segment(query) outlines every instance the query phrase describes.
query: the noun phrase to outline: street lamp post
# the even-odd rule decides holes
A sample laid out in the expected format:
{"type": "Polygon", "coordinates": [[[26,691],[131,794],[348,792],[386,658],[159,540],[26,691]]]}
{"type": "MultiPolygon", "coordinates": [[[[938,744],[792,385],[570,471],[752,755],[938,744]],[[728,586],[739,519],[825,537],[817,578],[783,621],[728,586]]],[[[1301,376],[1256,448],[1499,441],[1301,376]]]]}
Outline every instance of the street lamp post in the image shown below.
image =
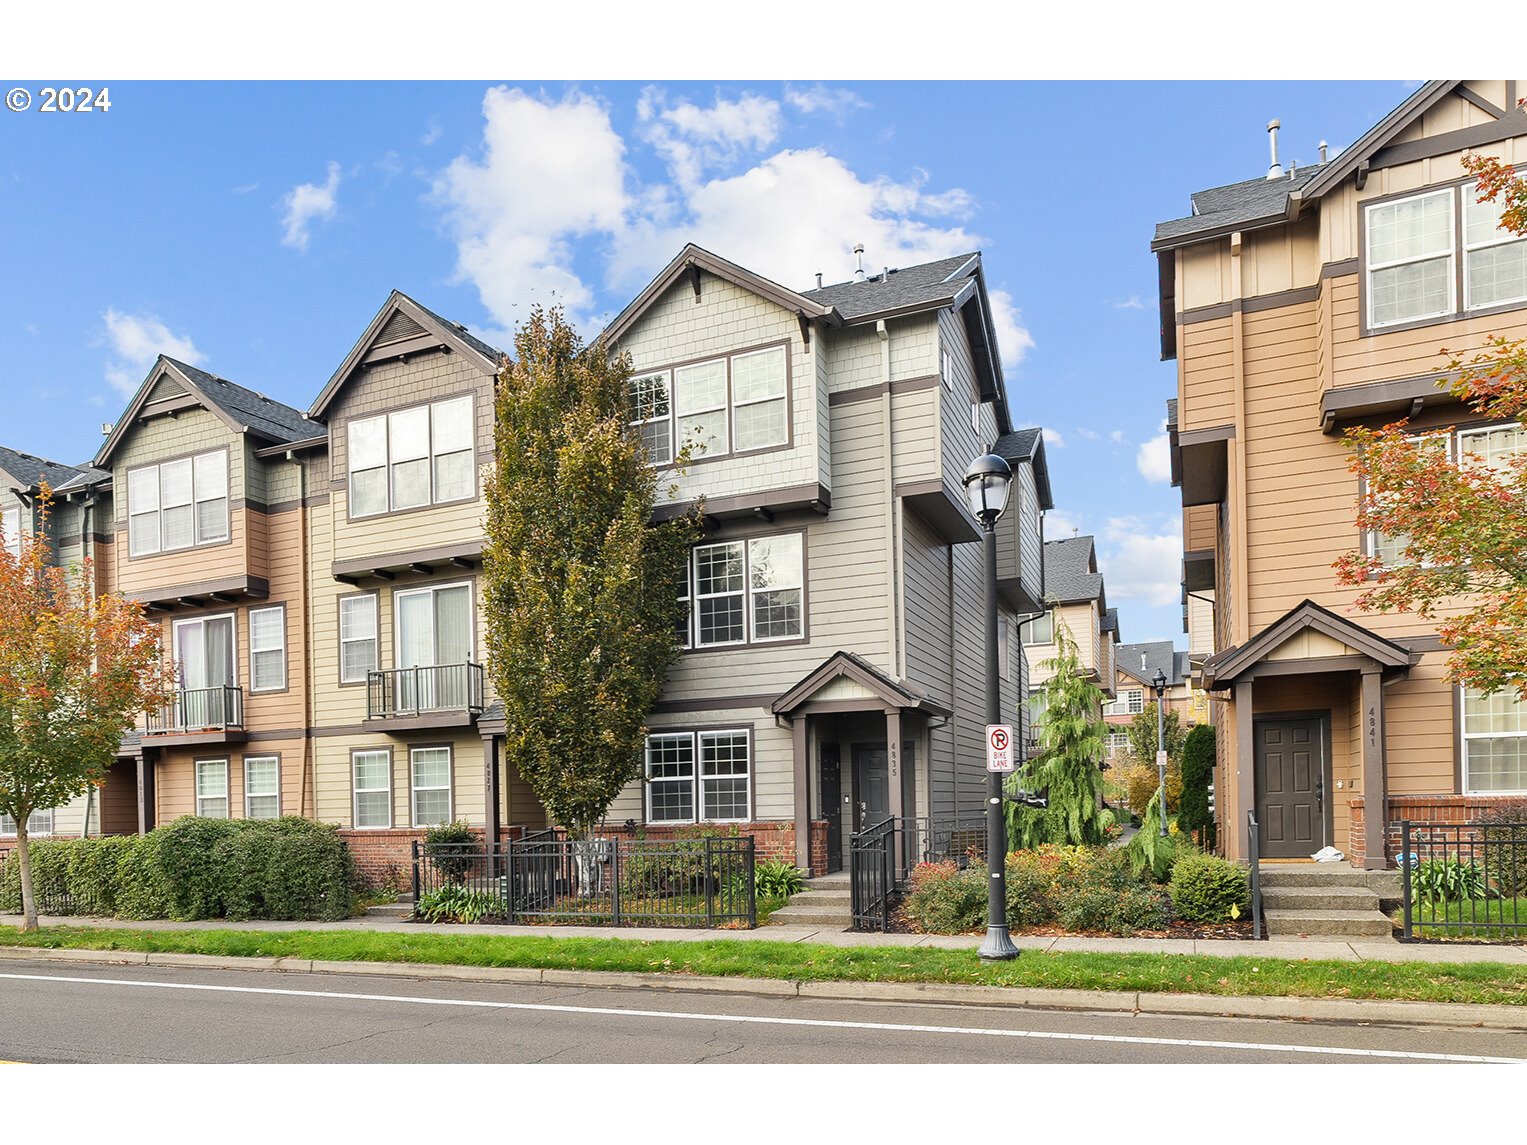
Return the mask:
{"type": "MultiPolygon", "coordinates": [[[[988,725],[1004,723],[1000,694],[997,629],[998,619],[995,525],[1006,507],[1012,475],[1007,461],[991,453],[975,458],[962,479],[969,509],[982,528],[985,566],[985,607],[984,611],[987,715],[988,725]]],[[[993,771],[988,775],[987,850],[989,872],[988,929],[978,952],[981,960],[1002,961],[1015,959],[1019,953],[1008,932],[1005,892],[1006,829],[1002,812],[1002,775],[993,771]]]]}
{"type": "Polygon", "coordinates": [[[1156,697],[1158,724],[1158,741],[1157,758],[1160,808],[1161,814],[1160,836],[1164,837],[1168,836],[1166,783],[1167,767],[1164,734],[1164,695],[1167,682],[1164,672],[1159,668],[1152,682],[1156,697]]]}

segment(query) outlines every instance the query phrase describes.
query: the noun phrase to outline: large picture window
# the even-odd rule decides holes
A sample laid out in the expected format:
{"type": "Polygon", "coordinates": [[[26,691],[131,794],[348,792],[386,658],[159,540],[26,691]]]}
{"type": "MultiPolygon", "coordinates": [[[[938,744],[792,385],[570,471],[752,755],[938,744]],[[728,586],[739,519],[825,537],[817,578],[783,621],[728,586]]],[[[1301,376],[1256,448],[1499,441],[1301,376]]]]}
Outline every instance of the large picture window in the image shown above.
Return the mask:
{"type": "Polygon", "coordinates": [[[463,396],[349,422],[348,430],[349,510],[352,518],[471,499],[477,490],[473,446],[473,397],[463,396]]]}
{"type": "Polygon", "coordinates": [[[663,464],[672,460],[678,449],[688,444],[693,459],[709,458],[782,446],[789,440],[788,384],[789,374],[787,347],[775,346],[639,374],[631,378],[629,394],[630,423],[641,435],[652,463],[663,464]]]}
{"type": "Polygon", "coordinates": [[[222,449],[131,470],[127,474],[129,545],[130,556],[138,557],[222,542],[230,537],[228,502],[228,454],[222,449]]]}
{"type": "Polygon", "coordinates": [[[693,624],[693,646],[706,647],[770,642],[803,637],[805,629],[803,534],[795,533],[700,545],[694,547],[691,566],[693,583],[690,599],[693,624]]]}
{"type": "Polygon", "coordinates": [[[1465,793],[1527,793],[1527,705],[1517,700],[1509,689],[1487,696],[1477,689],[1463,688],[1462,696],[1463,789],[1465,793]]]}
{"type": "Polygon", "coordinates": [[[747,728],[654,733],[646,738],[647,820],[652,823],[721,822],[748,821],[751,817],[751,737],[747,728]]]}

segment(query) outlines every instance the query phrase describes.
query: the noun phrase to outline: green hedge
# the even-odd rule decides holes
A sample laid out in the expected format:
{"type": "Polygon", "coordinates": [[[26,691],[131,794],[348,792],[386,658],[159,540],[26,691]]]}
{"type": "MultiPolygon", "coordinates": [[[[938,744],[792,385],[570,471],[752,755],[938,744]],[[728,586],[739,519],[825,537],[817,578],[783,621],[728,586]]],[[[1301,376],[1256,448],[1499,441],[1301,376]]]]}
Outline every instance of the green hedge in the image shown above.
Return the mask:
{"type": "Polygon", "coordinates": [[[1243,916],[1249,908],[1249,890],[1247,869],[1232,861],[1206,854],[1193,854],[1181,858],[1173,868],[1170,886],[1170,897],[1176,917],[1189,921],[1212,923],[1225,921],[1243,916]]]}
{"type": "MultiPolygon", "coordinates": [[[[43,912],[118,916],[122,918],[335,920],[351,916],[357,884],[353,861],[336,828],[293,817],[271,820],[219,820],[185,817],[143,836],[36,840],[31,844],[34,890],[43,912]]],[[[20,911],[20,871],[14,855],[0,869],[0,913],[20,911]]]]}

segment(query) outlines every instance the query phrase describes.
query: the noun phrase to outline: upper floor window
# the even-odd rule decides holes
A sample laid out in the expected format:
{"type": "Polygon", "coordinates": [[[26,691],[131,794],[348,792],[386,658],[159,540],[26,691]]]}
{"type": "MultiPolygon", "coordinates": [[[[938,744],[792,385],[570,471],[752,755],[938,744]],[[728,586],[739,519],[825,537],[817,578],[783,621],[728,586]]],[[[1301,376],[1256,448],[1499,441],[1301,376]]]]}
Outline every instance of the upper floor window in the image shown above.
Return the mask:
{"type": "Polygon", "coordinates": [[[670,462],[680,446],[689,444],[693,458],[724,456],[783,445],[788,441],[788,363],[786,346],[775,346],[636,375],[630,382],[630,418],[641,434],[652,463],[670,462]]]}
{"type": "MultiPolygon", "coordinates": [[[[1406,552],[1412,540],[1408,533],[1388,534],[1375,530],[1369,530],[1364,539],[1369,553],[1380,558],[1384,565],[1397,566],[1407,563],[1406,552]]],[[[1452,443],[1450,433],[1415,434],[1410,440],[1418,449],[1438,451],[1449,459],[1452,455],[1452,443]]]]}
{"type": "Polygon", "coordinates": [[[249,617],[251,690],[256,692],[285,690],[286,684],[286,657],[285,606],[278,605],[250,610],[249,617]]]}
{"type": "Polygon", "coordinates": [[[7,507],[0,514],[0,543],[3,543],[4,549],[19,560],[22,544],[22,516],[20,507],[7,507]]]}
{"type": "Polygon", "coordinates": [[[1141,713],[1144,708],[1144,689],[1124,689],[1118,692],[1117,698],[1104,705],[1103,714],[1108,715],[1132,715],[1141,713]]]}
{"type": "Polygon", "coordinates": [[[1477,689],[1463,688],[1462,708],[1463,789],[1465,793],[1527,792],[1527,703],[1520,702],[1510,689],[1487,696],[1477,689]]]}
{"type": "Polygon", "coordinates": [[[1497,203],[1479,203],[1476,183],[1425,192],[1365,207],[1367,300],[1367,323],[1371,329],[1453,316],[1462,313],[1527,301],[1527,241],[1500,227],[1502,207],[1497,203]]]}
{"type": "Polygon", "coordinates": [[[1026,646],[1051,644],[1054,640],[1053,623],[1053,612],[1046,612],[1025,622],[1021,629],[1021,641],[1026,646]]]}
{"type": "Polygon", "coordinates": [[[473,398],[462,396],[349,422],[348,433],[350,517],[354,518],[469,499],[475,495],[476,482],[473,452],[473,398]]]}
{"type": "Polygon", "coordinates": [[[1518,422],[1506,425],[1462,430],[1458,432],[1458,447],[1461,464],[1482,464],[1503,474],[1509,472],[1507,462],[1527,451],[1527,432],[1518,422]]]}
{"type": "Polygon", "coordinates": [[[130,555],[136,557],[226,541],[230,535],[228,493],[228,452],[221,449],[131,470],[127,474],[129,542],[130,555]]]}
{"type": "Polygon", "coordinates": [[[340,598],[340,683],[364,682],[378,666],[377,631],[377,599],[376,594],[367,593],[340,598]]]}
{"type": "Polygon", "coordinates": [[[805,623],[803,535],[795,533],[694,546],[692,554],[691,618],[693,645],[703,647],[779,641],[803,636],[805,623]]]}

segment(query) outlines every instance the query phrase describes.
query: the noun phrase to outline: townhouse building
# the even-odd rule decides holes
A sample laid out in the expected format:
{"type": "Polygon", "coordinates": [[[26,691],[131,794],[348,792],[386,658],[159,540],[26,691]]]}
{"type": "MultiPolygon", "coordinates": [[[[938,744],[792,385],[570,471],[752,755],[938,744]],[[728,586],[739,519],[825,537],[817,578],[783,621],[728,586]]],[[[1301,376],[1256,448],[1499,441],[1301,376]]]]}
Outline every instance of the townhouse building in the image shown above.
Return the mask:
{"type": "MultiPolygon", "coordinates": [[[[1021,622],[1042,613],[1041,514],[1053,505],[1041,432],[1013,428],[978,253],[797,292],[690,245],[601,334],[633,360],[632,417],[655,463],[668,470],[687,443],[693,455],[659,517],[704,499],[705,536],[689,556],[686,646],[651,716],[644,777],[617,798],[604,829],[661,834],[710,823],[756,834],[761,848],[822,874],[845,863],[852,831],[881,819],[980,814],[985,782],[981,551],[959,480],[974,456],[996,447],[1014,468],[1013,496],[998,527],[1002,705],[1021,723],[1030,669],[1017,635],[1021,622]]],[[[184,814],[251,818],[293,813],[340,825],[363,872],[395,878],[427,828],[460,819],[496,840],[550,825],[537,799],[502,757],[503,718],[485,671],[480,575],[499,351],[400,292],[391,293],[305,412],[172,358],[159,358],[88,468],[42,474],[68,497],[54,518],[63,540],[87,536],[99,577],[156,616],[179,673],[175,698],[127,737],[102,793],[96,831],[142,831],[184,814]]]]}
{"type": "Polygon", "coordinates": [[[1497,227],[1498,209],[1479,204],[1460,157],[1471,150],[1527,162],[1527,117],[1516,104],[1527,88],[1520,80],[1428,81],[1346,150],[1313,166],[1284,167],[1275,159],[1267,176],[1197,192],[1189,216],[1159,224],[1152,246],[1159,258],[1162,358],[1177,361],[1177,393],[1169,409],[1172,473],[1184,506],[1184,580],[1191,644],[1220,729],[1216,781],[1226,852],[1241,859],[1303,857],[1332,844],[1356,864],[1378,869],[1393,860],[1399,819],[1463,819],[1503,796],[1527,792],[1522,707],[1504,695],[1488,697],[1448,681],[1435,619],[1355,611],[1357,589],[1336,587],[1331,562],[1360,545],[1394,562],[1403,559],[1403,539],[1360,534],[1353,522],[1359,490],[1340,436],[1344,427],[1407,420],[1413,432],[1461,460],[1487,463],[1523,448],[1520,426],[1480,419],[1441,390],[1448,350],[1467,356],[1490,334],[1527,336],[1527,244],[1497,227]],[[1260,855],[1249,854],[1249,813],[1260,824],[1260,855]]]}
{"type": "Polygon", "coordinates": [[[1127,755],[1129,748],[1127,730],[1135,718],[1155,701],[1155,680],[1159,673],[1166,683],[1161,705],[1166,712],[1177,712],[1183,728],[1189,727],[1207,718],[1207,697],[1191,686],[1189,654],[1176,649],[1170,640],[1118,645],[1115,658],[1115,698],[1103,706],[1103,718],[1109,728],[1107,746],[1109,758],[1127,755]]]}

